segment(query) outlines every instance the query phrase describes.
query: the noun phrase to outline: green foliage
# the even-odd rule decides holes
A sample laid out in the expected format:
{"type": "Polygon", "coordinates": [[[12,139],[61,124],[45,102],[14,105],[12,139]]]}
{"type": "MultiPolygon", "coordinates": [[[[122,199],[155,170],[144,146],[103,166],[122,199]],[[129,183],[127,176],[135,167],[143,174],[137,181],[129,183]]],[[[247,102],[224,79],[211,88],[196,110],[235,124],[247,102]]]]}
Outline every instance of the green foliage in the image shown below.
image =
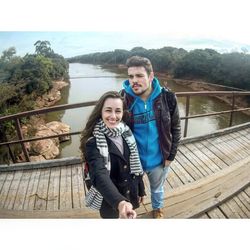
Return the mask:
{"type": "Polygon", "coordinates": [[[2,52],[1,61],[10,61],[16,53],[16,51],[15,47],[10,47],[9,49],[5,50],[2,52]]]}
{"type": "Polygon", "coordinates": [[[63,56],[56,54],[50,47],[50,43],[47,41],[40,41],[40,40],[35,43],[36,54],[27,54],[23,57],[15,56],[17,50],[13,47],[3,51],[0,60],[0,108],[1,114],[7,114],[16,113],[34,108],[34,103],[37,97],[38,96],[42,95],[52,88],[52,81],[58,79],[63,80],[68,79],[68,63],[63,56]]]}
{"type": "Polygon", "coordinates": [[[160,49],[150,49],[148,50],[142,47],[135,47],[129,51],[125,50],[116,50],[112,52],[96,53],[79,56],[68,59],[68,62],[90,63],[103,65],[116,64],[125,64],[127,58],[136,55],[146,57],[150,59],[156,72],[164,72],[173,75],[173,77],[178,78],[199,79],[228,86],[250,90],[250,55],[248,54],[246,49],[242,48],[243,53],[236,53],[221,54],[211,49],[198,49],[188,52],[185,50],[172,47],[164,47],[160,49]]]}
{"type": "Polygon", "coordinates": [[[54,53],[52,49],[50,48],[50,44],[51,45],[49,41],[42,41],[38,40],[34,45],[35,47],[35,51],[37,55],[42,55],[46,57],[48,57],[52,54],[54,53]]]}

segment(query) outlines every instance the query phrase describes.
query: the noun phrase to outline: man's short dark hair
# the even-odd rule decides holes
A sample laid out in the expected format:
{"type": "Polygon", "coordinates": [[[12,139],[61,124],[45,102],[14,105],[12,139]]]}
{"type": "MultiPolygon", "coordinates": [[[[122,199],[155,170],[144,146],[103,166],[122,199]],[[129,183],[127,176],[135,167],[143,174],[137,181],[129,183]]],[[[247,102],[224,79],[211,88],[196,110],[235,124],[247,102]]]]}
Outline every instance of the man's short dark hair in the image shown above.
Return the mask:
{"type": "Polygon", "coordinates": [[[151,72],[153,72],[153,68],[151,63],[149,59],[144,57],[137,56],[133,56],[129,58],[128,58],[126,62],[126,66],[129,68],[130,67],[144,67],[148,75],[150,75],[151,72]]]}

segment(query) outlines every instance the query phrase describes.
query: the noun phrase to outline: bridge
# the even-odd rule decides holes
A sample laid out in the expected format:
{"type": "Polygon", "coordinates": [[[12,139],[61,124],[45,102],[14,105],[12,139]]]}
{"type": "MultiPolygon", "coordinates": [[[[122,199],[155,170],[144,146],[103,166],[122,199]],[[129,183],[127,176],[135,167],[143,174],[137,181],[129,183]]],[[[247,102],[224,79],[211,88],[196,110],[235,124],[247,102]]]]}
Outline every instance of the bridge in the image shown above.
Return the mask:
{"type": "MultiPolygon", "coordinates": [[[[203,136],[183,138],[179,147],[176,159],[172,164],[165,186],[166,192],[164,214],[166,218],[250,218],[250,122],[243,124],[226,128],[203,136]]],[[[83,165],[79,157],[73,157],[46,161],[37,163],[29,162],[29,155],[26,149],[26,163],[13,163],[0,166],[0,218],[98,218],[99,214],[93,210],[87,209],[84,205],[85,187],[83,173],[83,165]]],[[[62,110],[68,108],[94,105],[95,101],[78,104],[63,105],[40,110],[29,111],[24,113],[7,117],[1,117],[0,120],[14,119],[17,124],[17,130],[21,128],[19,118],[39,113],[53,112],[50,110],[62,110]]],[[[148,181],[145,176],[146,191],[147,195],[143,205],[137,210],[139,218],[150,218],[151,214],[150,194],[148,181]]],[[[24,139],[19,130],[19,140],[1,143],[2,146],[9,146],[16,143],[20,143],[25,151],[25,142],[33,140],[39,140],[44,138],[32,138],[24,139]]],[[[211,115],[219,115],[217,112],[192,116],[188,116],[189,107],[186,107],[186,116],[181,118],[186,120],[197,117],[211,115]]],[[[233,113],[244,109],[236,109],[232,104],[232,109],[221,113],[230,112],[233,119],[233,113]]],[[[179,93],[179,96],[183,95],[187,96],[187,100],[193,95],[199,94],[191,92],[189,93],[179,93]]],[[[202,93],[198,95],[207,95],[212,93],[202,93]]],[[[78,130],[69,134],[78,134],[78,130]]],[[[233,99],[237,93],[233,92],[233,99]]],[[[223,94],[217,92],[217,95],[223,94]]]]}

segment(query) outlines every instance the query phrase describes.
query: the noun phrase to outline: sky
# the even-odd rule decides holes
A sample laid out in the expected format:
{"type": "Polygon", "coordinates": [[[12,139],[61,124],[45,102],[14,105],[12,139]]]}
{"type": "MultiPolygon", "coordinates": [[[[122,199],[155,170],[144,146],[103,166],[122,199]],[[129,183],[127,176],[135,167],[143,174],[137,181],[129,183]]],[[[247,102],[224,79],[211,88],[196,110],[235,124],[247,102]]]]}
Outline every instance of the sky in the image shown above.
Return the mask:
{"type": "MultiPolygon", "coordinates": [[[[34,53],[34,42],[44,39],[49,40],[54,51],[67,57],[75,55],[115,49],[130,49],[134,46],[143,46],[147,48],[167,46],[191,48],[198,48],[203,45],[218,47],[222,50],[227,50],[250,45],[250,37],[249,26],[250,22],[249,5],[249,0],[160,0],[103,0],[45,0],[41,1],[29,0],[7,0],[0,3],[0,52],[11,46],[16,46],[17,54],[26,53],[34,53]],[[12,33],[17,31],[22,33],[12,33]]],[[[104,249],[112,234],[112,240],[118,240],[113,244],[109,244],[108,249],[157,249],[164,248],[200,250],[201,246],[205,249],[247,249],[249,229],[249,220],[226,220],[222,221],[200,220],[166,220],[162,222],[150,220],[122,221],[78,220],[73,220],[2,220],[0,228],[1,240],[1,246],[8,248],[12,246],[27,250],[32,249],[43,250],[49,246],[54,249],[82,249],[88,247],[100,249],[104,249]],[[123,242],[130,242],[129,246],[123,242]]]]}
{"type": "Polygon", "coordinates": [[[57,53],[62,55],[66,58],[90,53],[99,52],[112,51],[116,49],[123,49],[130,50],[135,47],[139,46],[148,49],[156,49],[168,46],[187,49],[186,50],[210,48],[214,49],[222,53],[234,51],[241,51],[242,46],[250,51],[250,45],[238,43],[226,40],[216,40],[196,37],[192,38],[179,37],[170,36],[169,34],[160,32],[159,33],[149,34],[146,32],[130,32],[124,31],[114,32],[108,31],[88,32],[84,31],[80,32],[57,32],[49,31],[51,32],[38,31],[2,31],[0,34],[0,53],[12,46],[16,47],[17,55],[23,56],[27,53],[35,53],[35,42],[39,40],[48,40],[51,44],[51,48],[57,53]]]}
{"type": "Polygon", "coordinates": [[[9,0],[1,3],[0,28],[0,52],[12,46],[16,48],[18,56],[28,53],[34,53],[34,43],[38,40],[46,40],[50,41],[52,49],[57,53],[67,57],[97,52],[111,51],[115,49],[124,49],[129,50],[138,45],[147,49],[153,48],[157,49],[166,46],[170,46],[189,50],[197,48],[211,48],[221,52],[241,51],[242,46],[250,51],[250,36],[248,24],[250,20],[248,1],[244,0],[231,1],[211,0],[177,0],[173,1],[163,0],[146,1],[136,0],[117,1],[111,0],[98,0],[84,1],[79,0],[63,1],[56,1],[44,0],[39,6],[36,1],[26,0],[19,1],[9,0]]]}

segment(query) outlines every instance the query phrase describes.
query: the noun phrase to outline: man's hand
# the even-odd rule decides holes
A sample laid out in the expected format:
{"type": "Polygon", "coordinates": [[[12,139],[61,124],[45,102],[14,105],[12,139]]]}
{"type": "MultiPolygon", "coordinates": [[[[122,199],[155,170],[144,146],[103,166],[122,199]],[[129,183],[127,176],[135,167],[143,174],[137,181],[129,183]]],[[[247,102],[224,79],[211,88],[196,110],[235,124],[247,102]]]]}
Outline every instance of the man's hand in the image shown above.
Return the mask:
{"type": "Polygon", "coordinates": [[[121,201],[118,205],[119,214],[119,218],[128,219],[135,219],[137,215],[135,211],[134,212],[133,207],[131,203],[126,201],[121,201]]]}
{"type": "Polygon", "coordinates": [[[164,167],[168,167],[172,162],[173,161],[165,160],[165,164],[164,167]]]}

